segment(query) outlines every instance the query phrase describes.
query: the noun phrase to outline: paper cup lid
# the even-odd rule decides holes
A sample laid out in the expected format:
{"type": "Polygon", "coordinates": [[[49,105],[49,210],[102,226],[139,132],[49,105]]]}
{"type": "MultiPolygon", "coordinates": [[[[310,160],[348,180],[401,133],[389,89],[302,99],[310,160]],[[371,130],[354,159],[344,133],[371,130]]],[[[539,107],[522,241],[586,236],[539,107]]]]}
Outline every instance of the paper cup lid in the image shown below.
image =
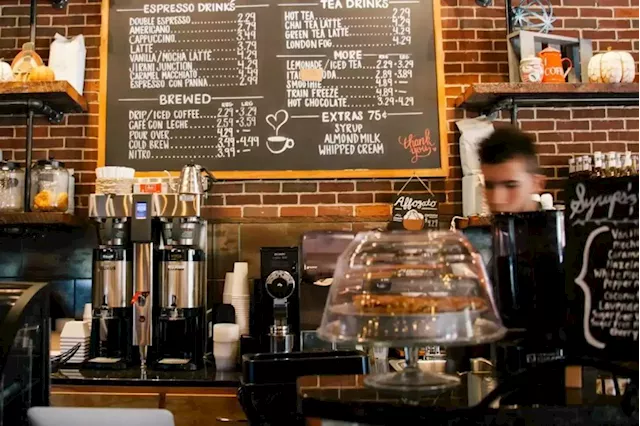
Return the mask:
{"type": "Polygon", "coordinates": [[[240,329],[238,324],[226,323],[219,323],[213,325],[213,341],[218,342],[234,342],[239,340],[240,336],[240,329]]]}

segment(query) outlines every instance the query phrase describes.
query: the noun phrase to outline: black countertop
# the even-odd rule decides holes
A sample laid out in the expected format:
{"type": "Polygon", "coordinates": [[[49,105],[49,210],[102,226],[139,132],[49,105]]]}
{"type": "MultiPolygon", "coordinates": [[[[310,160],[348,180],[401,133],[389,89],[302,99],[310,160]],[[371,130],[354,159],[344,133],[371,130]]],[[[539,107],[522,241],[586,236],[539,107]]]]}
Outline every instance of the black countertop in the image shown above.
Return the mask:
{"type": "Polygon", "coordinates": [[[242,372],[237,371],[219,372],[210,364],[197,371],[158,371],[149,369],[144,372],[138,367],[121,370],[107,370],[85,369],[78,365],[66,365],[51,375],[51,385],[83,385],[106,386],[154,386],[177,387],[239,387],[242,372]]]}
{"type": "MultiPolygon", "coordinates": [[[[328,376],[312,376],[302,377],[297,380],[299,408],[304,417],[357,423],[364,425],[384,425],[397,424],[397,419],[402,418],[405,424],[458,425],[488,425],[549,424],[569,426],[586,425],[638,425],[637,409],[630,415],[621,409],[621,397],[590,396],[577,389],[562,389],[565,401],[561,404],[555,405],[525,406],[511,405],[499,399],[489,403],[484,399],[497,384],[494,374],[479,374],[469,373],[460,375],[460,385],[448,390],[428,393],[401,394],[376,390],[364,385],[364,376],[358,375],[328,376]]],[[[527,386],[528,390],[536,388],[527,386]]]]}

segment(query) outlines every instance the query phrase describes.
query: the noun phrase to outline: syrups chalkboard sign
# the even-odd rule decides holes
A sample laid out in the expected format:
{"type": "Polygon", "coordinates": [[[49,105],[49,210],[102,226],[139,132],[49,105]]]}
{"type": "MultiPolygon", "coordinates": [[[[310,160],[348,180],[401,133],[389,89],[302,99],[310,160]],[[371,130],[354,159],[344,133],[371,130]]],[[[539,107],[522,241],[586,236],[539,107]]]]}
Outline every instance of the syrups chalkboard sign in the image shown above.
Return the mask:
{"type": "Polygon", "coordinates": [[[439,2],[432,0],[321,0],[305,2],[282,0],[223,0],[216,2],[149,0],[112,0],[103,2],[103,36],[101,73],[100,164],[130,166],[139,171],[177,170],[192,159],[223,178],[372,177],[447,175],[447,144],[445,134],[444,99],[439,2]]]}
{"type": "Polygon", "coordinates": [[[632,177],[571,181],[566,192],[566,214],[565,219],[566,243],[565,268],[567,280],[567,293],[570,304],[570,322],[569,337],[576,340],[571,348],[579,347],[583,353],[620,361],[638,361],[639,331],[639,231],[638,176],[632,177]]]}

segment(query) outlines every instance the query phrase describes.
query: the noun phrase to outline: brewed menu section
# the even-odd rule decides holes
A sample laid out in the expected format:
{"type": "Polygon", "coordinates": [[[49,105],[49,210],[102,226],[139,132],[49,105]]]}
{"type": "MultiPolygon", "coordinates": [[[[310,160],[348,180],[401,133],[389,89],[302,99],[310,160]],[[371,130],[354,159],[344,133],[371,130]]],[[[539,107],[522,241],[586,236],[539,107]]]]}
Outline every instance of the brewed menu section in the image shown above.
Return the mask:
{"type": "Polygon", "coordinates": [[[615,360],[638,360],[639,266],[638,179],[630,177],[572,182],[567,192],[566,234],[567,238],[566,257],[567,293],[571,301],[571,317],[574,323],[573,332],[587,352],[607,352],[615,360]]]}
{"type": "Polygon", "coordinates": [[[446,174],[441,159],[446,157],[446,140],[441,143],[440,113],[437,83],[436,38],[432,0],[321,0],[309,3],[236,1],[165,3],[160,0],[112,0],[107,21],[108,45],[106,129],[106,164],[129,166],[141,171],[176,170],[190,160],[216,171],[248,171],[369,170],[372,177],[376,170],[404,170],[407,174],[426,169],[446,174]]]}

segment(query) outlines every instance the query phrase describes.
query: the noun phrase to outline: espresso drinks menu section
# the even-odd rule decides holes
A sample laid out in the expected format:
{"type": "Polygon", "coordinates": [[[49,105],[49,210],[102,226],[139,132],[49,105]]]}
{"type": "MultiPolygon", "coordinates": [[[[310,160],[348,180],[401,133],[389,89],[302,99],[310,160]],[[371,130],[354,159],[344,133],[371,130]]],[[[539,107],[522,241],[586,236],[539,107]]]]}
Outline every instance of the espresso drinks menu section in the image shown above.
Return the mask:
{"type": "Polygon", "coordinates": [[[433,10],[433,0],[322,0],[306,2],[269,1],[167,2],[148,0],[111,0],[109,8],[106,131],[106,165],[129,166],[141,171],[177,170],[189,160],[218,171],[290,171],[359,169],[386,170],[441,169],[441,148],[437,89],[433,10]]]}
{"type": "Polygon", "coordinates": [[[588,353],[608,353],[608,359],[638,361],[639,305],[639,279],[638,182],[637,177],[572,182],[567,191],[566,235],[567,239],[565,264],[567,280],[567,293],[570,299],[571,318],[574,323],[572,335],[577,338],[588,353]]]}

